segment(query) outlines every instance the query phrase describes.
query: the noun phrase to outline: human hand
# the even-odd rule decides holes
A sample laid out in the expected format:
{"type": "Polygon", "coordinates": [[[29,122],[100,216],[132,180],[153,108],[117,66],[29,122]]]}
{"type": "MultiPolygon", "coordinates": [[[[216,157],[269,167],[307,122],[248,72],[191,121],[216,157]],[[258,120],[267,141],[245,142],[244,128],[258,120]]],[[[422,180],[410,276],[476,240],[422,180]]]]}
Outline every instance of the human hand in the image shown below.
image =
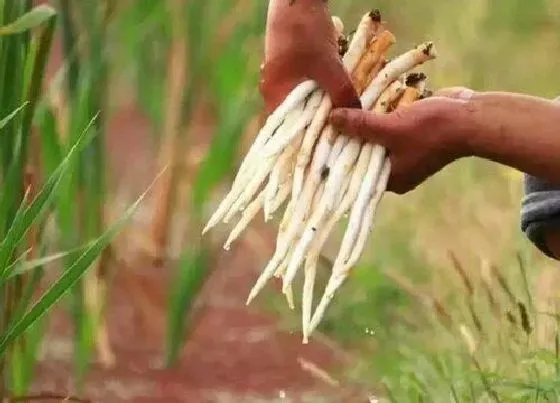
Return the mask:
{"type": "Polygon", "coordinates": [[[456,159],[469,155],[468,136],[475,130],[468,100],[474,92],[464,88],[448,88],[438,92],[432,97],[413,103],[410,107],[396,110],[386,115],[380,115],[360,110],[346,109],[333,109],[330,120],[335,127],[345,134],[357,136],[363,139],[386,147],[389,153],[392,170],[388,185],[388,190],[402,194],[414,189],[428,178],[456,159]]]}
{"type": "Polygon", "coordinates": [[[329,93],[335,107],[361,108],[358,96],[339,55],[334,26],[329,14],[326,0],[270,0],[265,39],[265,59],[261,69],[260,90],[269,113],[279,106],[289,93],[300,83],[306,80],[314,80],[329,93]]]}

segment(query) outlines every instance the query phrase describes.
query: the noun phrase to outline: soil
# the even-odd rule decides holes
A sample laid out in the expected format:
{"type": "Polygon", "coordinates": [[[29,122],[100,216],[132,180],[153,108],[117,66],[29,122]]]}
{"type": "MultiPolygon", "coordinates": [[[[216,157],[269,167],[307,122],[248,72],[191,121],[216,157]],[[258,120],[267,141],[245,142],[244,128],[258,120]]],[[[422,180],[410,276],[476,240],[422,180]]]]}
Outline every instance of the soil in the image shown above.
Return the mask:
{"type": "MultiPolygon", "coordinates": [[[[171,369],[163,368],[162,361],[165,338],[167,291],[173,272],[173,266],[156,267],[140,257],[118,267],[110,289],[107,318],[110,342],[116,359],[113,367],[105,368],[98,363],[93,364],[79,397],[93,402],[106,403],[129,402],[141,403],[208,402],[251,402],[253,398],[283,401],[303,401],[304,396],[333,396],[334,391],[302,369],[297,358],[304,358],[327,370],[341,367],[341,360],[329,345],[316,340],[305,346],[301,344],[301,335],[284,330],[279,326],[280,318],[259,310],[258,303],[246,308],[244,301],[262,263],[256,258],[255,240],[263,246],[257,252],[270,253],[274,241],[268,228],[260,228],[243,238],[231,252],[217,252],[215,266],[200,298],[198,312],[178,363],[171,369]]],[[[120,107],[111,118],[107,140],[111,155],[111,169],[119,181],[139,190],[153,177],[156,156],[149,143],[150,128],[146,117],[133,104],[120,107]]],[[[58,309],[52,317],[37,372],[38,379],[33,388],[34,393],[76,394],[72,378],[72,327],[67,312],[58,309]]],[[[60,42],[56,43],[52,66],[60,64],[60,42]]],[[[315,402],[317,398],[309,398],[305,401],[315,402]]]]}

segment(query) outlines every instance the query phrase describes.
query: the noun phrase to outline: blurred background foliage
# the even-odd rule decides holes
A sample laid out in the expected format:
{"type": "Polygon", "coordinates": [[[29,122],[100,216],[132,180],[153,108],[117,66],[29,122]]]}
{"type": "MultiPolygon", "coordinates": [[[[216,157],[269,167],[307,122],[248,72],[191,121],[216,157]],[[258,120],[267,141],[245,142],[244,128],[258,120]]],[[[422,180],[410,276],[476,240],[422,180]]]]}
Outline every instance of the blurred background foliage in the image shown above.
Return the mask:
{"type": "MultiPolygon", "coordinates": [[[[0,129],[2,145],[2,191],[6,194],[11,150],[27,136],[30,117],[39,133],[37,141],[23,144],[34,152],[15,154],[20,168],[16,182],[23,187],[23,167],[31,166],[37,183],[47,183],[74,144],[79,144],[90,122],[96,134],[85,144],[55,191],[45,230],[33,244],[43,245],[34,259],[67,250],[55,264],[62,277],[84,254],[75,252],[93,240],[108,243],[114,217],[128,218],[131,201],[125,180],[107,170],[106,123],[118,107],[134,98],[147,118],[150,146],[157,153],[156,172],[165,170],[156,183],[146,219],[148,236],[141,250],[158,264],[176,262],[178,269],[169,294],[166,363],[173,363],[188,336],[189,313],[219,254],[223,233],[209,240],[199,239],[200,224],[226,189],[262,118],[262,104],[257,90],[267,4],[264,0],[107,0],[47,1],[53,8],[52,25],[63,44],[62,63],[41,95],[23,96],[29,88],[29,72],[41,49],[30,46],[29,36],[45,39],[40,24],[29,27],[31,34],[17,34],[11,43],[1,37],[2,119],[27,101],[38,106],[0,129]],[[13,81],[6,79],[11,71],[18,72],[13,81]]],[[[350,368],[340,368],[341,374],[397,402],[502,401],[559,401],[558,383],[557,268],[532,248],[519,231],[519,207],[522,194],[522,174],[481,160],[463,160],[451,166],[406,197],[386,196],[367,252],[329,312],[321,331],[339,342],[354,357],[350,368]]],[[[341,16],[350,32],[366,9],[379,8],[398,40],[392,54],[401,53],[424,40],[434,40],[440,57],[425,67],[431,89],[459,85],[481,90],[508,90],[550,98],[560,94],[560,80],[554,57],[560,53],[560,3],[556,0],[469,0],[399,1],[331,0],[332,13],[341,16]]],[[[77,273],[90,269],[79,282],[62,285],[59,293],[71,291],[68,306],[74,319],[76,367],[80,375],[86,373],[95,346],[103,361],[112,361],[104,324],[105,299],[122,243],[115,243],[82,261],[77,273]]],[[[26,393],[40,335],[29,323],[25,351],[14,341],[11,360],[4,360],[3,384],[12,393],[26,393]]],[[[42,265],[35,276],[2,285],[3,309],[3,336],[31,309],[24,285],[39,290],[42,265]],[[19,301],[22,305],[14,314],[11,310],[19,301]]],[[[281,317],[286,328],[298,330],[300,318],[272,293],[265,302],[270,313],[281,317]]],[[[1,1],[3,27],[32,9],[32,2],[1,1]]],[[[9,219],[23,202],[23,192],[7,206],[1,222],[9,229],[9,219]]]]}

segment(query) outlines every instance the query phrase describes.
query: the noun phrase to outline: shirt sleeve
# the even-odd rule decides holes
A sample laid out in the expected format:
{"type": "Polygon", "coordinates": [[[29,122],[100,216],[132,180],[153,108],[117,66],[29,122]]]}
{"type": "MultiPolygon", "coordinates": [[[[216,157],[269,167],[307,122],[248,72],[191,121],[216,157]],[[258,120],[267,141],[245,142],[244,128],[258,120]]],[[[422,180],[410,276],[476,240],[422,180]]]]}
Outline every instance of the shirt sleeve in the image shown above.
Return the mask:
{"type": "MultiPolygon", "coordinates": [[[[545,242],[545,234],[552,230],[560,230],[560,185],[553,184],[542,179],[528,175],[525,175],[524,183],[525,193],[522,203],[521,216],[521,228],[530,241],[547,256],[554,257],[545,242]]],[[[555,101],[560,101],[560,97],[555,99],[555,101]]]]}

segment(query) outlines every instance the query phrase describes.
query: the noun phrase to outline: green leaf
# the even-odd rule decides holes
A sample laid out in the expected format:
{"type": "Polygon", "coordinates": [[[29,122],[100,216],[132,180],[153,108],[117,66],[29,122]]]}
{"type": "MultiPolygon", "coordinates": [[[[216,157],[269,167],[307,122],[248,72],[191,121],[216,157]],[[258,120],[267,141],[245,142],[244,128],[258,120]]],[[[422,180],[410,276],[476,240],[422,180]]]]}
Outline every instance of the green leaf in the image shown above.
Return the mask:
{"type": "Polygon", "coordinates": [[[78,251],[86,248],[84,247],[80,248],[69,251],[56,253],[51,255],[31,260],[25,260],[25,256],[27,255],[27,252],[17,260],[9,266],[7,268],[5,277],[0,279],[0,285],[4,284],[8,280],[12,278],[26,273],[48,264],[52,263],[65,258],[78,251]]]}
{"type": "Polygon", "coordinates": [[[134,202],[114,224],[99,237],[91,243],[87,249],[52,285],[31,308],[25,315],[15,319],[0,338],[0,357],[4,356],[10,344],[21,335],[40,318],[52,308],[54,304],[58,301],[73,287],[102,252],[112,241],[131,217],[147,194],[152,188],[154,184],[161,175],[160,173],[145,192],[134,202]]]}
{"type": "MultiPolygon", "coordinates": [[[[89,128],[90,129],[95,120],[94,116],[78,140],[69,152],[56,170],[51,176],[32,202],[21,214],[17,214],[4,239],[0,245],[0,279],[6,275],[6,267],[9,257],[24,238],[28,230],[45,211],[50,205],[55,195],[62,178],[69,165],[74,159],[79,157],[80,152],[92,138],[89,128]]],[[[11,189],[3,187],[5,192],[9,192],[11,189]]]]}
{"type": "Polygon", "coordinates": [[[41,5],[36,7],[13,22],[7,25],[0,27],[0,35],[9,35],[21,33],[38,27],[56,15],[56,10],[48,5],[41,5]]]}
{"type": "MultiPolygon", "coordinates": [[[[18,114],[21,110],[25,108],[25,106],[30,102],[26,101],[25,103],[16,109],[11,113],[0,121],[0,130],[1,130],[18,114]]],[[[0,133],[1,135],[1,131],[0,133]]]]}

